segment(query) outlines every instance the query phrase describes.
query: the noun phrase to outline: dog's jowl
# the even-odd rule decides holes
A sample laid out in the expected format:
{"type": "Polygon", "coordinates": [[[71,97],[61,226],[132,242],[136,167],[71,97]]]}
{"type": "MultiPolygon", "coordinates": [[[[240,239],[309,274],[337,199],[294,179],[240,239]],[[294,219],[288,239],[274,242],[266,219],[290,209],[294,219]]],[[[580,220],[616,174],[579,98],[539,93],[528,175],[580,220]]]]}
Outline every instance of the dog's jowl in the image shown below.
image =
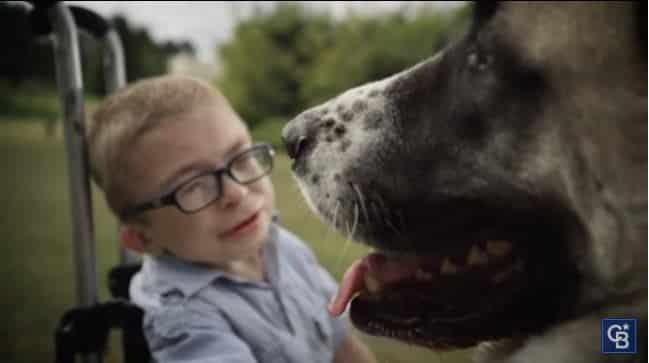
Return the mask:
{"type": "Polygon", "coordinates": [[[480,361],[531,362],[567,362],[646,361],[647,325],[647,71],[646,6],[638,3],[597,2],[509,3],[481,2],[474,6],[474,22],[463,37],[429,59],[391,77],[352,89],[294,118],[282,133],[298,183],[314,213],[345,234],[353,232],[353,239],[375,247],[375,252],[351,265],[330,311],[339,315],[351,300],[351,316],[356,326],[365,331],[439,349],[475,346],[480,361]],[[601,326],[604,318],[637,318],[637,353],[623,356],[602,354],[601,326]]]}

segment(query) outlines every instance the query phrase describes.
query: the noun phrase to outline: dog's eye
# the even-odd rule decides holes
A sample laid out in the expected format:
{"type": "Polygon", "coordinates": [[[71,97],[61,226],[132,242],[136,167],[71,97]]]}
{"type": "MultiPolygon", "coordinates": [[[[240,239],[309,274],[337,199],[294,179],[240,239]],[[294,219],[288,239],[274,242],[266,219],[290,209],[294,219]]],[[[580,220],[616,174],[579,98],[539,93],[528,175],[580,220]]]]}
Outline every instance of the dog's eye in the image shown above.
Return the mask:
{"type": "Polygon", "coordinates": [[[477,51],[472,51],[467,58],[467,64],[469,68],[475,69],[479,71],[484,71],[490,66],[493,61],[493,56],[477,51]]]}

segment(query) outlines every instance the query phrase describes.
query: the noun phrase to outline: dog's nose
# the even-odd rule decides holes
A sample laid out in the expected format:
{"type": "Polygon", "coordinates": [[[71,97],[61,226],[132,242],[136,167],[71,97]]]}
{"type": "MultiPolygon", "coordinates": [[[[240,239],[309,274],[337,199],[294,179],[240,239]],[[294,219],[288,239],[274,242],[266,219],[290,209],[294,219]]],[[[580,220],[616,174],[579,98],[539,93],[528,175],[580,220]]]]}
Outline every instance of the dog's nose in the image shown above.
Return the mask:
{"type": "Polygon", "coordinates": [[[299,158],[300,154],[304,151],[310,142],[310,140],[304,132],[300,132],[299,128],[293,123],[295,122],[291,122],[285,126],[282,131],[282,140],[284,144],[288,154],[290,158],[295,160],[299,158]]]}

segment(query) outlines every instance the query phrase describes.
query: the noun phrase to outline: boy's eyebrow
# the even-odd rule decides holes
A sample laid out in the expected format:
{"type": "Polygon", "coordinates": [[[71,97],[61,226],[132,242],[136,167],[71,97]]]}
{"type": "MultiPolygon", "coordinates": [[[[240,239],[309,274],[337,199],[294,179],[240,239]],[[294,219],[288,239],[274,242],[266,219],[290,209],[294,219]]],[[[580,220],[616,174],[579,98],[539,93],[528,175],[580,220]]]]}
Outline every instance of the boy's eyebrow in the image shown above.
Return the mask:
{"type": "Polygon", "coordinates": [[[169,177],[164,179],[159,188],[159,190],[165,192],[169,189],[175,184],[177,179],[184,175],[194,171],[203,170],[213,166],[203,162],[195,162],[184,166],[182,168],[175,172],[169,177]]]}
{"type": "MultiPolygon", "coordinates": [[[[215,168],[214,164],[203,161],[189,163],[175,172],[169,177],[164,180],[161,184],[159,188],[163,192],[171,188],[175,183],[177,179],[188,173],[195,171],[202,171],[211,169],[215,168]]],[[[240,150],[245,145],[249,143],[248,138],[244,139],[242,138],[226,151],[225,155],[224,153],[225,160],[229,160],[232,155],[240,150]]]]}

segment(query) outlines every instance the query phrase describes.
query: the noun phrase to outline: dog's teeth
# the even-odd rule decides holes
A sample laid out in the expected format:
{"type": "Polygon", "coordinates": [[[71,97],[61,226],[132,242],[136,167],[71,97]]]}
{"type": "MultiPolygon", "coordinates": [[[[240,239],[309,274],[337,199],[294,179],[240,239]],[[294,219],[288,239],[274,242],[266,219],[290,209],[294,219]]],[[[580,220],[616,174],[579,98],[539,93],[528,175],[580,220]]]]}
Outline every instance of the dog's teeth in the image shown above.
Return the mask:
{"type": "Polygon", "coordinates": [[[370,274],[368,273],[364,275],[365,286],[370,293],[376,293],[380,291],[380,283],[370,274]]]}
{"type": "Polygon", "coordinates": [[[495,284],[499,284],[510,277],[511,277],[513,270],[513,268],[509,268],[505,270],[497,273],[496,273],[491,276],[491,281],[495,284]]]}
{"type": "Polygon", "coordinates": [[[400,324],[405,325],[412,325],[420,323],[421,319],[420,317],[412,317],[408,318],[403,319],[405,320],[400,321],[400,324]]]}
{"type": "Polygon", "coordinates": [[[456,274],[459,270],[457,266],[451,262],[449,258],[448,257],[443,260],[440,270],[440,274],[456,274]]]}
{"type": "Polygon", "coordinates": [[[416,270],[415,275],[415,276],[417,280],[426,281],[431,281],[433,278],[433,274],[425,271],[420,268],[416,270]]]}
{"type": "Polygon", "coordinates": [[[522,259],[518,259],[514,264],[510,265],[506,270],[500,271],[496,273],[491,276],[491,280],[494,284],[498,284],[510,278],[514,272],[520,273],[523,269],[523,265],[524,263],[522,259]]]}
{"type": "Polygon", "coordinates": [[[512,246],[511,242],[503,240],[490,240],[486,242],[486,249],[488,254],[494,256],[498,257],[502,257],[510,253],[512,249],[512,246]]]}
{"type": "Polygon", "coordinates": [[[469,252],[467,256],[466,263],[469,266],[483,266],[488,264],[488,255],[482,251],[482,249],[478,245],[473,245],[469,252]]]}

